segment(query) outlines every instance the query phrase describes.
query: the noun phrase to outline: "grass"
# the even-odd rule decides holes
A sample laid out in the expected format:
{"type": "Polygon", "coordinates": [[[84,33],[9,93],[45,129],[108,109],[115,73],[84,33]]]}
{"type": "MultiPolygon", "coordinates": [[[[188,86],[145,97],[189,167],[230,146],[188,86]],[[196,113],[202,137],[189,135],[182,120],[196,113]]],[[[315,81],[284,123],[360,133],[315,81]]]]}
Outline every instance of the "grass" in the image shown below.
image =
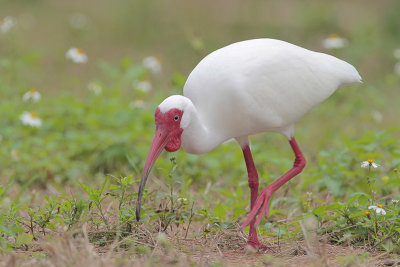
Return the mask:
{"type": "MultiPolygon", "coordinates": [[[[101,7],[90,0],[80,4],[44,1],[6,2],[0,13],[0,18],[9,15],[14,16],[19,24],[9,32],[0,36],[0,94],[2,98],[0,125],[0,264],[11,266],[41,264],[63,266],[111,264],[228,266],[241,264],[282,266],[315,265],[363,266],[397,262],[400,248],[399,192],[400,184],[400,135],[398,93],[400,78],[393,69],[398,60],[391,55],[398,46],[399,4],[392,0],[382,5],[369,0],[361,5],[353,3],[321,4],[316,0],[307,5],[294,2],[244,4],[236,0],[231,3],[179,3],[183,9],[152,1],[102,3],[101,7]],[[214,49],[234,41],[265,36],[283,39],[320,51],[322,39],[334,31],[350,40],[347,47],[326,51],[355,64],[363,77],[364,84],[341,90],[304,117],[296,129],[296,138],[309,162],[302,174],[292,180],[273,196],[268,220],[263,220],[258,229],[263,241],[272,247],[272,251],[236,251],[246,244],[247,230],[238,228],[249,209],[249,191],[242,152],[234,142],[227,142],[206,155],[196,156],[179,151],[174,153],[163,152],[152,171],[144,193],[141,223],[135,221],[135,206],[140,175],[154,132],[154,109],[166,96],[180,93],[189,72],[202,57],[214,49]],[[88,63],[80,65],[66,60],[65,53],[72,46],[83,47],[90,58],[88,63]],[[162,59],[162,74],[158,75],[144,66],[142,59],[152,55],[162,59]],[[25,126],[19,118],[24,111],[34,112],[43,124],[39,127],[25,126]],[[32,87],[41,93],[40,101],[23,101],[22,97],[32,87]],[[71,20],[79,20],[79,12],[89,21],[81,28],[71,25],[71,20]],[[378,168],[360,168],[361,162],[372,159],[379,164],[378,168]],[[141,90],[139,81],[150,82],[152,91],[141,90]],[[380,204],[386,215],[368,207],[380,204]],[[226,8],[226,13],[217,12],[218,8],[226,8]]],[[[293,156],[284,137],[274,134],[261,134],[251,138],[255,163],[261,177],[259,187],[264,188],[292,166],[293,156]]]]}

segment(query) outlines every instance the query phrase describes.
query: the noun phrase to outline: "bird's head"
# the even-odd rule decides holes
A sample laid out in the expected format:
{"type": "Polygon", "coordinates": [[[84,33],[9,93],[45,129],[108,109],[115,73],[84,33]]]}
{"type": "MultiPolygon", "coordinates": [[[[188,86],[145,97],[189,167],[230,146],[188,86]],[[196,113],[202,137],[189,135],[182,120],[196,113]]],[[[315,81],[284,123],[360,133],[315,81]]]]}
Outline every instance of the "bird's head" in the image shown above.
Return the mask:
{"type": "Polygon", "coordinates": [[[144,167],[138,194],[136,213],[137,220],[139,221],[141,208],[141,200],[145,184],[151,169],[163,149],[169,152],[177,151],[181,145],[181,134],[188,125],[190,120],[189,115],[190,112],[186,111],[188,104],[191,103],[187,98],[179,95],[175,95],[167,98],[157,107],[155,114],[155,127],[156,125],[155,133],[144,167]]]}

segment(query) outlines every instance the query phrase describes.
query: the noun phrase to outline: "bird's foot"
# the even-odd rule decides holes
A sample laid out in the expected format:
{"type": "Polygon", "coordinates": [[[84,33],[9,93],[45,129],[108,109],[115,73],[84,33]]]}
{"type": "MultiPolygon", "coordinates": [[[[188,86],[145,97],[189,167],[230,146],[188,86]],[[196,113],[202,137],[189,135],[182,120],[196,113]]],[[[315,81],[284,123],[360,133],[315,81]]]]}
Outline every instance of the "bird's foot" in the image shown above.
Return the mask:
{"type": "Polygon", "coordinates": [[[255,252],[262,253],[268,251],[273,251],[273,250],[270,246],[263,244],[258,241],[256,242],[258,243],[251,242],[253,241],[248,241],[248,242],[247,246],[243,247],[238,250],[242,251],[251,252],[255,252]]]}
{"type": "Polygon", "coordinates": [[[264,214],[267,219],[269,212],[269,201],[271,196],[273,192],[272,191],[269,187],[266,187],[265,189],[261,191],[260,195],[257,198],[253,208],[252,209],[248,217],[242,225],[242,229],[248,225],[254,220],[254,226],[257,227],[261,220],[264,214]]]}

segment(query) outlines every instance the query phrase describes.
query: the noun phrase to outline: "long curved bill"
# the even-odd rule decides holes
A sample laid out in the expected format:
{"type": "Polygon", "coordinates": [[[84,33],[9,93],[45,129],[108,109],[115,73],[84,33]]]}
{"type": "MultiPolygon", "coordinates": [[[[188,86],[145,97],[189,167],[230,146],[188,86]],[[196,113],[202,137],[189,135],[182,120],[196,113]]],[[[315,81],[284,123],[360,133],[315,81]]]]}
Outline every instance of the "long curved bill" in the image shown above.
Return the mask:
{"type": "Polygon", "coordinates": [[[140,219],[141,207],[141,203],[143,192],[147,179],[152,167],[160,154],[169,141],[169,133],[161,128],[157,128],[155,133],[151,147],[146,160],[142,174],[141,182],[139,188],[136,209],[136,218],[138,222],[140,219]]]}

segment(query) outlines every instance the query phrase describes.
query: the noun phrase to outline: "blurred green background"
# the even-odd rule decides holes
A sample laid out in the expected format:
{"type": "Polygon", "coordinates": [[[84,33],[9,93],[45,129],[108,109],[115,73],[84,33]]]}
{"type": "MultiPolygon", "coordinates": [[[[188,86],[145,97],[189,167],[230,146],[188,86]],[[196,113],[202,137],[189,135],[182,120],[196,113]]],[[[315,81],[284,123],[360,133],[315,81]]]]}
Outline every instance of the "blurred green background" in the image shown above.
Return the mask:
{"type": "Polygon", "coordinates": [[[211,51],[234,42],[247,39],[266,37],[285,40],[318,51],[325,51],[320,42],[330,34],[335,33],[350,40],[349,45],[345,50],[331,52],[356,65],[367,83],[383,80],[393,70],[394,60],[392,51],[400,45],[400,25],[399,18],[400,5],[398,1],[257,1],[161,1],[96,1],[92,0],[80,1],[12,0],[8,1],[2,0],[0,14],[2,18],[8,15],[16,16],[20,25],[19,30],[14,33],[13,46],[7,45],[3,36],[0,51],[3,55],[13,53],[30,57],[41,68],[31,68],[29,73],[23,73],[27,85],[31,86],[35,85],[49,91],[70,90],[71,73],[66,72],[64,53],[70,46],[78,46],[86,50],[90,58],[90,63],[79,71],[81,81],[96,77],[96,60],[103,59],[115,63],[125,56],[139,62],[146,55],[157,55],[162,61],[166,81],[171,73],[181,72],[186,76],[200,59],[211,51]]]}

